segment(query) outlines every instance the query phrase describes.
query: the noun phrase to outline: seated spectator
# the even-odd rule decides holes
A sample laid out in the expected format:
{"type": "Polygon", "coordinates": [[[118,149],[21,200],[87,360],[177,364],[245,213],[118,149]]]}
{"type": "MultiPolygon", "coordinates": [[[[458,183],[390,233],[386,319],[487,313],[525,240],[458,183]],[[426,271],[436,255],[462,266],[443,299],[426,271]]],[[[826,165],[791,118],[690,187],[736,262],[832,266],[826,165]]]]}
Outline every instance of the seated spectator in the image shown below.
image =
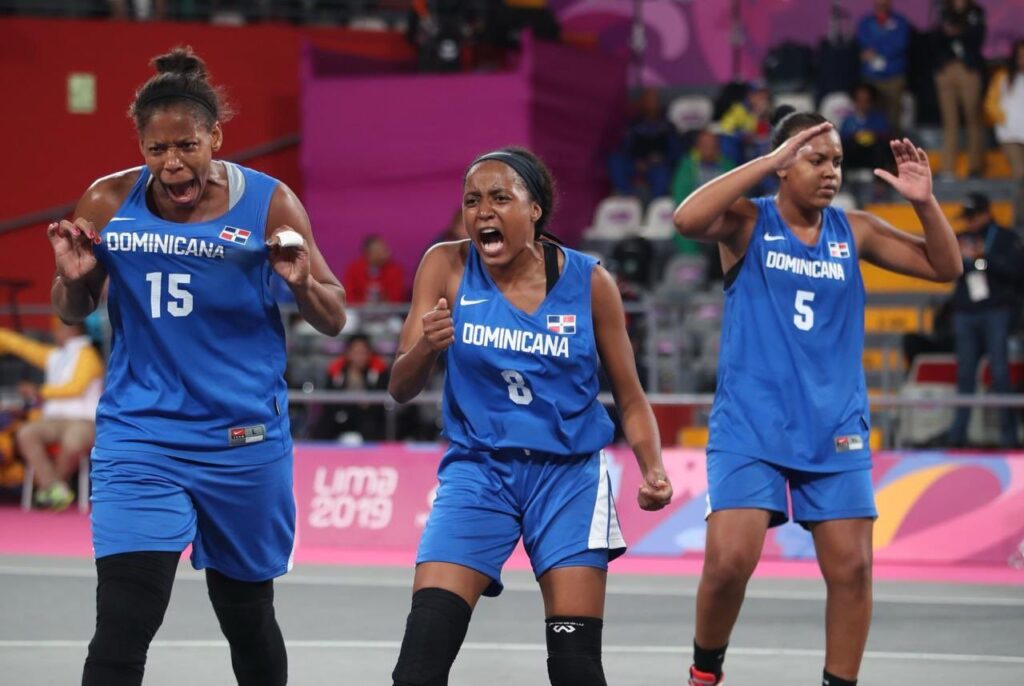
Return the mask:
{"type": "Polygon", "coordinates": [[[733,103],[726,111],[719,122],[719,129],[724,136],[732,137],[731,145],[733,149],[727,149],[726,154],[738,162],[744,162],[768,151],[771,132],[771,115],[772,105],[771,92],[764,82],[753,82],[744,99],[733,103]]]}
{"type": "Polygon", "coordinates": [[[1014,43],[1005,67],[996,71],[992,78],[985,99],[985,114],[995,126],[996,139],[1000,143],[1011,168],[1011,176],[1015,183],[1013,214],[1014,225],[1019,230],[1024,228],[1024,40],[1018,40],[1014,43]]]}
{"type": "Polygon", "coordinates": [[[853,110],[841,123],[839,131],[843,146],[844,169],[864,169],[885,168],[890,166],[889,140],[892,133],[892,125],[883,111],[876,106],[876,93],[873,87],[865,83],[857,86],[853,93],[853,110]]]}
{"type": "Polygon", "coordinates": [[[455,210],[452,216],[449,223],[431,242],[432,245],[442,242],[449,242],[463,240],[469,237],[465,225],[463,217],[462,208],[460,207],[455,210]]]}
{"type": "Polygon", "coordinates": [[[635,111],[621,145],[609,158],[609,168],[614,192],[624,195],[635,195],[645,201],[668,194],[672,166],[678,154],[678,139],[673,124],[666,118],[658,89],[646,88],[633,106],[635,111]]]}
{"type": "MultiPolygon", "coordinates": [[[[672,197],[677,205],[681,202],[699,187],[735,167],[735,161],[722,153],[717,135],[708,128],[698,132],[692,151],[682,157],[674,173],[672,183],[672,197]]],[[[673,239],[678,251],[689,254],[701,252],[699,243],[683,237],[675,232],[673,239]]]]}
{"type": "Polygon", "coordinates": [[[103,363],[81,325],[67,325],[54,318],[52,330],[54,345],[44,344],[6,329],[0,329],[0,353],[12,354],[45,371],[44,382],[40,387],[25,381],[18,389],[31,403],[42,403],[39,418],[25,422],[17,431],[16,443],[21,456],[34,471],[37,490],[35,497],[36,504],[56,510],[62,510],[75,500],[68,482],[81,456],[91,447],[95,433],[95,413],[102,389],[103,363]],[[55,444],[59,446],[55,463],[51,463],[47,448],[55,444]]]}
{"type": "MultiPolygon", "coordinates": [[[[373,353],[368,337],[362,334],[354,334],[349,339],[344,354],[332,360],[328,367],[326,390],[368,391],[382,391],[387,389],[389,370],[387,362],[373,353]]],[[[325,405],[318,420],[311,431],[311,437],[316,439],[333,440],[347,434],[358,434],[362,440],[382,440],[385,433],[384,408],[379,404],[352,404],[345,403],[325,405]]]]}
{"type": "Polygon", "coordinates": [[[364,239],[362,256],[358,258],[346,269],[343,280],[348,305],[388,302],[404,302],[405,298],[404,270],[401,265],[391,259],[391,250],[385,241],[378,235],[369,235],[364,239]]]}

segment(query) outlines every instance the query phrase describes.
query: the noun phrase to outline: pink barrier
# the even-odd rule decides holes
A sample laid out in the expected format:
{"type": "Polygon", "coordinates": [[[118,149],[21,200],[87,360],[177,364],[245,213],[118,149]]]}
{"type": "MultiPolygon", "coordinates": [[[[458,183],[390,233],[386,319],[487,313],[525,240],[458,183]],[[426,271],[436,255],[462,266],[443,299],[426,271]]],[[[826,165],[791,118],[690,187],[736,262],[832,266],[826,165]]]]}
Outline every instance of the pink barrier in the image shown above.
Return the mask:
{"type": "MultiPolygon", "coordinates": [[[[875,455],[874,479],[880,516],[875,529],[875,559],[884,563],[1006,566],[1024,537],[1024,453],[977,456],[934,452],[910,453],[883,452],[875,455]]],[[[434,495],[436,469],[444,447],[388,444],[354,448],[301,444],[296,447],[295,481],[300,551],[345,550],[357,556],[359,551],[411,561],[434,495]]],[[[665,451],[664,458],[676,495],[672,505],[659,513],[647,513],[638,509],[634,497],[640,480],[629,449],[617,446],[606,452],[621,524],[633,557],[699,558],[703,550],[706,475],[703,451],[672,448],[665,451]]],[[[765,546],[765,560],[781,561],[813,558],[811,535],[793,523],[771,530],[765,546]]]]}

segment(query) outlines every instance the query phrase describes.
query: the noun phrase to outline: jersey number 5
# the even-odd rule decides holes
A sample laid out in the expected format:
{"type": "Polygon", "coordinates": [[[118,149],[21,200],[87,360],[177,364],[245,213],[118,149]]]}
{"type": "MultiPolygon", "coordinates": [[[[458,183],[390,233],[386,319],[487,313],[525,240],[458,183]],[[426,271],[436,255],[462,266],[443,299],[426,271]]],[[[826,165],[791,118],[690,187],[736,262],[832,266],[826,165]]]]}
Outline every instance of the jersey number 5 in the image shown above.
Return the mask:
{"type": "MultiPolygon", "coordinates": [[[[192,294],[181,286],[190,284],[191,274],[172,273],[167,275],[167,290],[170,297],[166,307],[169,314],[176,317],[183,317],[188,315],[192,312],[193,306],[192,294]]],[[[162,311],[162,281],[163,274],[159,272],[151,272],[146,274],[146,279],[150,284],[150,295],[151,317],[155,319],[160,318],[162,311]]]]}
{"type": "Polygon", "coordinates": [[[527,405],[531,403],[533,399],[532,393],[524,378],[520,372],[513,370],[505,370],[501,372],[501,376],[508,385],[508,391],[510,399],[517,405],[527,405]]]}
{"type": "Polygon", "coordinates": [[[808,331],[814,326],[814,313],[808,303],[813,302],[815,296],[814,292],[802,290],[796,291],[795,305],[796,313],[793,318],[794,323],[797,328],[803,331],[808,331]]]}

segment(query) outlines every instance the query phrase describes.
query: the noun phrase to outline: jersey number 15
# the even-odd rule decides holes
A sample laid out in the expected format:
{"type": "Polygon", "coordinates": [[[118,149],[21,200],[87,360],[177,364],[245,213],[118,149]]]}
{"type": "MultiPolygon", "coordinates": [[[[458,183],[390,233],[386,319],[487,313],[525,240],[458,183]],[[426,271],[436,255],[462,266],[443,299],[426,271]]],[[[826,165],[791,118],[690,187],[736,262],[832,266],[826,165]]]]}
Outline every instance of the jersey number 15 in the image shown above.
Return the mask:
{"type": "MultiPolygon", "coordinates": [[[[167,275],[167,292],[170,298],[166,304],[167,312],[174,317],[183,317],[189,315],[193,309],[193,298],[191,293],[182,287],[190,283],[191,274],[173,273],[167,275]]],[[[146,274],[146,279],[150,284],[150,299],[151,317],[155,319],[161,316],[163,303],[162,292],[163,272],[151,272],[146,274]]]]}

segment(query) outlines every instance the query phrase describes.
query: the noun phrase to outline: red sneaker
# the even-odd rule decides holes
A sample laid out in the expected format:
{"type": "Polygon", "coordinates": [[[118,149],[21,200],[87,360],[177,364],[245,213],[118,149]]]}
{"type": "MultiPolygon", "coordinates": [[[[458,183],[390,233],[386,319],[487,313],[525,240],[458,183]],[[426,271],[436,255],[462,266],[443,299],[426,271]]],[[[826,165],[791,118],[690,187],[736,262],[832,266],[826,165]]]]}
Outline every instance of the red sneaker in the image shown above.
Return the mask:
{"type": "Polygon", "coordinates": [[[724,674],[717,677],[713,674],[697,670],[694,666],[690,666],[688,686],[724,686],[724,674]]]}

